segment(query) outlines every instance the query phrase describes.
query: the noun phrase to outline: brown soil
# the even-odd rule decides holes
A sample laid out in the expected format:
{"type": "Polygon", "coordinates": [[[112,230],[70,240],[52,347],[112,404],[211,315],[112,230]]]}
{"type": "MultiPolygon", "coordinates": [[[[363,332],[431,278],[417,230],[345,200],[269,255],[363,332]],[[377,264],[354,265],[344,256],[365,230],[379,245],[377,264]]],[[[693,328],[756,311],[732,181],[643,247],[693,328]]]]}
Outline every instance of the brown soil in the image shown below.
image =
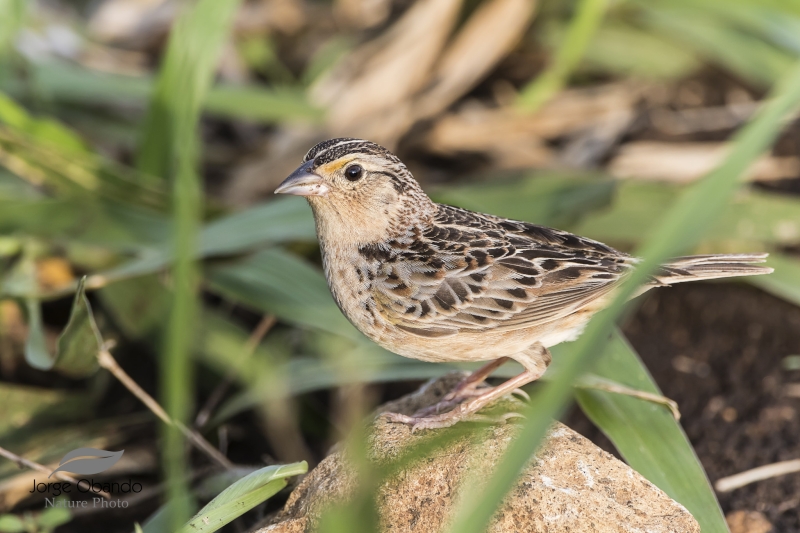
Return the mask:
{"type": "MultiPolygon", "coordinates": [[[[800,458],[800,398],[787,394],[790,384],[800,384],[800,371],[785,370],[782,362],[786,356],[800,354],[800,308],[745,285],[707,283],[686,285],[654,291],[623,329],[666,396],[677,401],[683,416],[682,423],[711,481],[769,463],[800,458]]],[[[738,510],[761,511],[773,523],[775,533],[800,532],[800,474],[796,473],[755,483],[718,496],[725,514],[738,510]]],[[[609,449],[610,444],[576,409],[567,420],[570,426],[609,449]]]]}

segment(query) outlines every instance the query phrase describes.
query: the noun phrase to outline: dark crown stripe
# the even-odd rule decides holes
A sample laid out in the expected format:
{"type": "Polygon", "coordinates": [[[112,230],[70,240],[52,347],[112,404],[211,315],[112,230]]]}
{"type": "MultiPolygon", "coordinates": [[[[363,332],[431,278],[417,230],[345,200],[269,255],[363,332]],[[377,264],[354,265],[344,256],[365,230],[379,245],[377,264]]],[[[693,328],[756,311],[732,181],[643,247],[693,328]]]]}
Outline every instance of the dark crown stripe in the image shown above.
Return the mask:
{"type": "Polygon", "coordinates": [[[358,153],[373,155],[379,155],[393,162],[399,163],[399,159],[386,149],[374,143],[362,139],[352,138],[338,138],[325,141],[318,144],[309,151],[304,158],[304,163],[314,159],[314,168],[332,162],[347,155],[358,153]]]}

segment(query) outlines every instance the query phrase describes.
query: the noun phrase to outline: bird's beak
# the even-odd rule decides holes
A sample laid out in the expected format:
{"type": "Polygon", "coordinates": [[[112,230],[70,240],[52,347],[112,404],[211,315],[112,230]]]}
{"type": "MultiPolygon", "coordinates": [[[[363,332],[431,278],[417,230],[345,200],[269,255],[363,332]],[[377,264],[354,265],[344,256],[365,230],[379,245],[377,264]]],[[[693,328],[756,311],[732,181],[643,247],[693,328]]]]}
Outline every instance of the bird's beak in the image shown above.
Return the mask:
{"type": "Polygon", "coordinates": [[[288,177],[281,184],[274,192],[276,194],[288,194],[302,196],[326,196],[329,190],[328,186],[320,176],[312,172],[313,160],[303,164],[288,177]]]}

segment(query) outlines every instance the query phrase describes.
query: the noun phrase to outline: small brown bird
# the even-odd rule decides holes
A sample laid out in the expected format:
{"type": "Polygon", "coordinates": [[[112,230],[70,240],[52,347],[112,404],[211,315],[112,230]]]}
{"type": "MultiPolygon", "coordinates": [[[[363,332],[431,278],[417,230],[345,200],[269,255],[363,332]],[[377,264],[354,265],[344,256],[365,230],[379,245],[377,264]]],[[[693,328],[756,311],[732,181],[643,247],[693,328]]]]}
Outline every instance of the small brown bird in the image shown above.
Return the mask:
{"type": "MultiPolygon", "coordinates": [[[[306,197],[313,211],[326,277],[333,297],[344,314],[362,333],[383,347],[402,356],[433,362],[491,361],[464,380],[436,406],[409,416],[389,413],[390,419],[420,428],[449,427],[460,420],[479,418],[477,412],[489,403],[542,376],[551,359],[548,347],[577,338],[592,315],[607,305],[615,289],[637,260],[604,244],[555,229],[434,203],[422,190],[403,163],[386,149],[364,139],[340,138],[319,143],[306,154],[303,164],[274,191],[306,197]],[[483,380],[510,358],[519,362],[526,370],[494,388],[481,387],[483,380]]],[[[771,273],[772,269],[749,264],[763,262],[767,254],[707,255],[677,258],[662,267],[642,290],[680,282],[771,273]]]]}

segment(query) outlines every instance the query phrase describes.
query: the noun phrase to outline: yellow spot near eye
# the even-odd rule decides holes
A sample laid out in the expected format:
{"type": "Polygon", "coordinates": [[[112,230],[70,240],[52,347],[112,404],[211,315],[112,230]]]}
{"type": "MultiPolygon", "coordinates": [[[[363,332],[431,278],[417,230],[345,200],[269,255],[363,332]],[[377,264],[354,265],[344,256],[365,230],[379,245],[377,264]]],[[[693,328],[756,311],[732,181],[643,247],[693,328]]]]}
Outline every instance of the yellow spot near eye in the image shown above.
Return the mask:
{"type": "Polygon", "coordinates": [[[349,159],[345,160],[340,159],[326,164],[318,168],[320,172],[326,174],[331,174],[335,173],[350,163],[354,158],[349,159]]]}

